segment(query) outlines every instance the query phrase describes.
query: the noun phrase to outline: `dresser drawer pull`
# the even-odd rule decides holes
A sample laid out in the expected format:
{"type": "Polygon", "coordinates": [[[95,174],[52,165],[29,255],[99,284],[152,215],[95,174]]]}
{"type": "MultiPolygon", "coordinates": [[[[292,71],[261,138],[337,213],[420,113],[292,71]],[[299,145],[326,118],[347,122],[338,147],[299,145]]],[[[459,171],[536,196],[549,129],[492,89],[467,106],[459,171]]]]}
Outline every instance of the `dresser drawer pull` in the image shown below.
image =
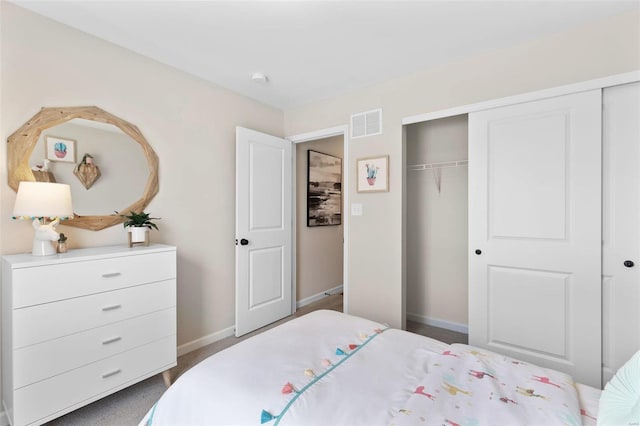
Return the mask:
{"type": "Polygon", "coordinates": [[[118,369],[102,374],[102,378],[104,379],[115,375],[121,372],[121,369],[118,369]]]}
{"type": "Polygon", "coordinates": [[[109,311],[121,308],[121,305],[119,304],[116,304],[112,305],[106,306],[102,308],[102,311],[109,311]]]}
{"type": "Polygon", "coordinates": [[[107,339],[103,341],[102,342],[103,345],[108,345],[108,344],[116,342],[122,339],[122,338],[118,336],[119,337],[115,337],[108,339],[107,339]]]}
{"type": "Polygon", "coordinates": [[[102,274],[102,277],[106,278],[110,278],[119,276],[122,274],[119,272],[114,272],[112,273],[108,273],[102,274]]]}

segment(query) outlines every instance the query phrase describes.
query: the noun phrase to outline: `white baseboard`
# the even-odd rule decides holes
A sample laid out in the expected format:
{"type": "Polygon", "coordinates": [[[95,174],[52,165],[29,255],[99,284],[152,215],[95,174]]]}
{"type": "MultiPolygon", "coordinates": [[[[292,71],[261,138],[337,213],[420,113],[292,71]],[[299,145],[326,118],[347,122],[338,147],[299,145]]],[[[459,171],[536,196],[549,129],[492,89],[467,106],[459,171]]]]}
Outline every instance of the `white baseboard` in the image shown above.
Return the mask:
{"type": "Polygon", "coordinates": [[[427,317],[419,314],[407,313],[407,319],[416,322],[427,325],[445,329],[461,333],[468,334],[468,325],[437,319],[427,317]]]}
{"type": "Polygon", "coordinates": [[[215,342],[234,335],[235,333],[235,326],[232,326],[225,329],[219,331],[186,343],[178,346],[177,351],[177,356],[181,356],[215,342]]]}
{"type": "Polygon", "coordinates": [[[297,309],[322,299],[330,295],[341,292],[343,289],[343,284],[316,294],[305,298],[298,301],[296,305],[297,309]]]}

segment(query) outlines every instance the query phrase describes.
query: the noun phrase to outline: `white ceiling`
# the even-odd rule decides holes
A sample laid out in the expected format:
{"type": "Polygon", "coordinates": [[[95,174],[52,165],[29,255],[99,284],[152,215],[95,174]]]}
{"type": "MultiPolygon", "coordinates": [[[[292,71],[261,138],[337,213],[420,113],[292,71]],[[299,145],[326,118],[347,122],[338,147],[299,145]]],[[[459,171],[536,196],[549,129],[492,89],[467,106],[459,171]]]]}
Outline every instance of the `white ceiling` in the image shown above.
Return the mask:
{"type": "Polygon", "coordinates": [[[480,52],[513,45],[638,7],[639,1],[378,1],[117,1],[12,0],[15,4],[273,106],[284,109],[340,94],[480,52]],[[270,81],[262,86],[250,80],[255,71],[268,75],[270,81]]]}

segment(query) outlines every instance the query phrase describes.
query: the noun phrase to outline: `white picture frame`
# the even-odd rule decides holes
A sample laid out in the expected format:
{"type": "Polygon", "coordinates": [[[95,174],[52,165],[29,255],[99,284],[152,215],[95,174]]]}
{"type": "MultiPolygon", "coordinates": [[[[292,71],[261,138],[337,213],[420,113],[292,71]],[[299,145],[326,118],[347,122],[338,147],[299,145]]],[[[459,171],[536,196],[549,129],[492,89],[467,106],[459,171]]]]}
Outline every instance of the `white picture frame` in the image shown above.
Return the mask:
{"type": "Polygon", "coordinates": [[[382,156],[357,159],[357,168],[356,172],[357,180],[357,192],[363,193],[370,192],[389,192],[389,155],[384,155],[382,156]]]}
{"type": "Polygon", "coordinates": [[[76,141],[69,139],[47,135],[45,138],[45,158],[51,161],[58,162],[71,163],[76,164],[76,141]]]}

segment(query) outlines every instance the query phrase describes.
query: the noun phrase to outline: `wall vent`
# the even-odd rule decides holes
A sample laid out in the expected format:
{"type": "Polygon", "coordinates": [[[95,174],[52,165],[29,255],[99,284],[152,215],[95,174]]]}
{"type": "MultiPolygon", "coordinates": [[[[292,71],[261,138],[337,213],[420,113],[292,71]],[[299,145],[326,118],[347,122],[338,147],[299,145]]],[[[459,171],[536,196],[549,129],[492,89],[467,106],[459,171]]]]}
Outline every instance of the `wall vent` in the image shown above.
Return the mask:
{"type": "Polygon", "coordinates": [[[353,139],[375,135],[382,134],[382,109],[373,110],[351,115],[351,139],[353,139]]]}

